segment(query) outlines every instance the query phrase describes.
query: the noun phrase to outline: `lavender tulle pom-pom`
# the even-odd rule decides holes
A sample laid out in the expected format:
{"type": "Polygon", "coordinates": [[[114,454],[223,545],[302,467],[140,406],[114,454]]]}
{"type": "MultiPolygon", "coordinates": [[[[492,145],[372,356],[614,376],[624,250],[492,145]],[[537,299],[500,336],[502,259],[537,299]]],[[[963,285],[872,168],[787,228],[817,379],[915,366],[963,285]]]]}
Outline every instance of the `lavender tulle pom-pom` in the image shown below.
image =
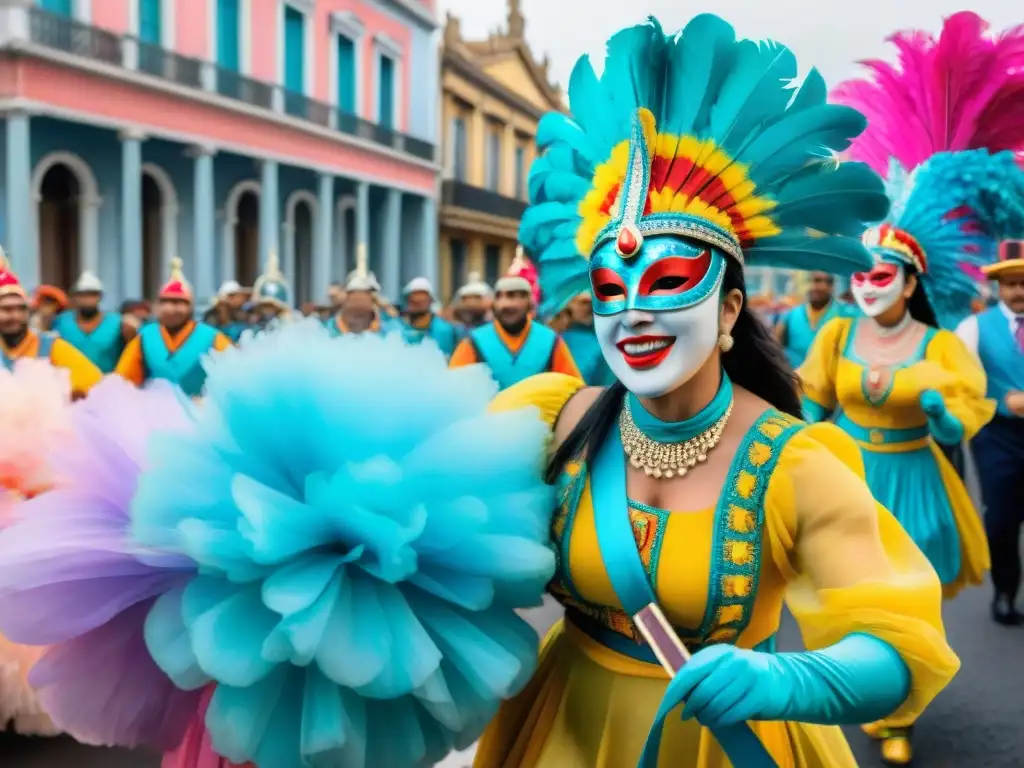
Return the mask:
{"type": "Polygon", "coordinates": [[[141,392],[119,378],[110,377],[70,410],[74,435],[61,446],[52,460],[58,483],[54,489],[20,505],[16,522],[0,532],[0,632],[17,643],[50,647],[32,671],[29,679],[54,722],[84,743],[176,747],[198,706],[200,693],[180,691],[156,665],[147,650],[144,635],[144,619],[157,597],[187,580],[196,567],[187,557],[146,550],[129,539],[130,506],[145,459],[147,441],[153,430],[187,431],[191,425],[176,394],[167,386],[141,392]]]}

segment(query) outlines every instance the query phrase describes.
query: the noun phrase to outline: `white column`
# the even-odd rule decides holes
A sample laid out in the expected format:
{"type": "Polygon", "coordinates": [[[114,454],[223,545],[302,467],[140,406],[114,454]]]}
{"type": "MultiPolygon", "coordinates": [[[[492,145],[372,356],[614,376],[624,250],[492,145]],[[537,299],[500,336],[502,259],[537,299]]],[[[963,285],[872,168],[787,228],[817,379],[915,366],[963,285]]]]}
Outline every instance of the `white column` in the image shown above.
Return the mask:
{"type": "Polygon", "coordinates": [[[281,221],[278,183],[279,175],[279,168],[276,161],[264,160],[261,164],[261,187],[259,199],[259,245],[260,263],[257,271],[261,273],[271,252],[280,253],[279,237],[281,221]]]}
{"type": "Polygon", "coordinates": [[[216,291],[216,256],[215,221],[216,217],[214,183],[214,149],[207,147],[195,147],[187,153],[194,159],[193,218],[193,261],[191,265],[192,276],[198,301],[206,301],[212,298],[216,291]]]}
{"type": "Polygon", "coordinates": [[[317,214],[312,271],[312,297],[314,301],[322,301],[326,296],[331,278],[331,252],[333,240],[333,225],[336,212],[334,201],[334,176],[322,172],[318,178],[318,197],[317,214]]]}
{"type": "Polygon", "coordinates": [[[120,224],[121,240],[120,270],[121,276],[121,295],[124,299],[141,297],[143,293],[142,276],[142,160],[141,145],[145,137],[137,132],[125,132],[120,135],[122,152],[120,224]]]}
{"type": "Polygon", "coordinates": [[[396,189],[389,189],[386,196],[383,227],[383,238],[381,260],[381,270],[383,274],[378,276],[384,294],[391,302],[398,302],[401,290],[401,203],[402,193],[396,189]]]}
{"type": "Polygon", "coordinates": [[[38,224],[38,200],[32,199],[31,126],[31,119],[26,112],[13,112],[6,115],[5,172],[4,177],[7,193],[5,197],[5,241],[4,246],[13,268],[28,290],[34,290],[40,283],[41,266],[39,259],[38,224]]]}

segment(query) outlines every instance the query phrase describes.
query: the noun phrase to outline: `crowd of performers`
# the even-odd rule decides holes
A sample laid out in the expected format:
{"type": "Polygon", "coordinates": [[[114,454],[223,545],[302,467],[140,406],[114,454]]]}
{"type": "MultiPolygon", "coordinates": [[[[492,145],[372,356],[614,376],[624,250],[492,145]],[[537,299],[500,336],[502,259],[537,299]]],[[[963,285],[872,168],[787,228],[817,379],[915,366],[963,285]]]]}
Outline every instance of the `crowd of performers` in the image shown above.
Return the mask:
{"type": "Polygon", "coordinates": [[[443,313],[427,280],[410,281],[396,312],[361,263],[320,318],[292,318],[288,287],[273,261],[247,297],[233,284],[199,322],[191,288],[176,264],[152,319],[99,312],[102,285],[83,274],[66,311],[32,327],[28,295],[9,268],[0,272],[0,408],[4,421],[0,449],[0,719],[28,732],[66,732],[86,743],[160,748],[167,768],[252,765],[260,768],[429,766],[475,742],[478,768],[851,767],[856,762],[838,726],[861,723],[891,765],[911,762],[913,724],[960,669],[942,628],[941,603],[992,574],[994,621],[1018,626],[1024,454],[1024,175],[1014,154],[1024,148],[1024,29],[993,35],[974,13],[949,17],[938,39],[917,31],[895,35],[899,63],[871,62],[869,77],[828,90],[813,68],[796,91],[797,60],[785,46],[740,40],[722,18],[702,14],[671,35],[653,19],[611,37],[602,75],[581,57],[569,82],[570,112],[542,119],[520,238],[529,254],[492,288],[472,279],[443,313]],[[813,271],[807,302],[769,326],[746,305],[744,271],[749,265],[813,271]],[[565,617],[541,643],[519,615],[547,591],[565,607],[565,617]],[[807,651],[778,652],[775,641],[784,603],[799,625],[807,651]],[[981,481],[984,519],[965,489],[957,450],[968,444],[981,481]],[[833,297],[834,274],[849,278],[852,303],[833,297]]]}

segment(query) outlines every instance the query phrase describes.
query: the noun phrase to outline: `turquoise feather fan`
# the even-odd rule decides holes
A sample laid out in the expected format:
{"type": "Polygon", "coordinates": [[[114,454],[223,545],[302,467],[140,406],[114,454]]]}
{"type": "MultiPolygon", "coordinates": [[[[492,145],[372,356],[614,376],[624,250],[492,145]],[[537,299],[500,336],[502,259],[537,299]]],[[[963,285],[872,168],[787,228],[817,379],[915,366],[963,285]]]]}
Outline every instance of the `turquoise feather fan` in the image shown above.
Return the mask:
{"type": "Polygon", "coordinates": [[[941,327],[953,329],[970,313],[972,300],[977,296],[980,268],[995,261],[999,239],[1024,233],[1024,175],[1011,152],[992,153],[984,149],[937,154],[909,175],[895,160],[891,161],[886,185],[893,202],[892,211],[886,223],[910,235],[925,253],[927,269],[920,279],[941,327]]]}
{"type": "Polygon", "coordinates": [[[648,183],[644,215],[657,213],[661,221],[695,222],[716,228],[734,240],[748,264],[849,273],[870,265],[870,256],[858,239],[867,224],[884,218],[889,207],[880,178],[866,166],[856,163],[837,164],[834,159],[865,127],[865,120],[855,109],[826,103],[827,86],[815,69],[796,90],[797,63],[793,52],[778,43],[737,40],[733,28],[717,16],[706,14],[695,17],[680,33],[666,36],[656,19],[617,32],[608,42],[604,72],[598,77],[586,55],[577,62],[570,78],[568,92],[571,115],[548,114],[539,123],[537,141],[541,154],[531,168],[528,186],[531,203],[520,224],[520,238],[538,266],[546,314],[556,312],[572,297],[589,287],[587,260],[596,242],[614,227],[629,178],[626,168],[632,137],[644,136],[650,151],[643,159],[648,183]]]}

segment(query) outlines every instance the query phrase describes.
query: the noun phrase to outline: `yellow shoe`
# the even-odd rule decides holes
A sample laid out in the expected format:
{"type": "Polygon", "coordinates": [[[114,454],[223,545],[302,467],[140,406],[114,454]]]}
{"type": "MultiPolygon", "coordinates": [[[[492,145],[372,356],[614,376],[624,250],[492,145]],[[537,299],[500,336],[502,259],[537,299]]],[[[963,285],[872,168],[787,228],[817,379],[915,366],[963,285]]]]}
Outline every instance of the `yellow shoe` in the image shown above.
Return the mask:
{"type": "Polygon", "coordinates": [[[884,725],[880,720],[875,722],[862,725],[861,727],[864,733],[870,738],[875,740],[879,740],[883,738],[886,730],[884,725]]]}
{"type": "Polygon", "coordinates": [[[881,745],[882,758],[885,763],[891,765],[907,765],[911,763],[912,759],[912,749],[909,736],[906,732],[900,733],[892,731],[883,738],[881,745]]]}

